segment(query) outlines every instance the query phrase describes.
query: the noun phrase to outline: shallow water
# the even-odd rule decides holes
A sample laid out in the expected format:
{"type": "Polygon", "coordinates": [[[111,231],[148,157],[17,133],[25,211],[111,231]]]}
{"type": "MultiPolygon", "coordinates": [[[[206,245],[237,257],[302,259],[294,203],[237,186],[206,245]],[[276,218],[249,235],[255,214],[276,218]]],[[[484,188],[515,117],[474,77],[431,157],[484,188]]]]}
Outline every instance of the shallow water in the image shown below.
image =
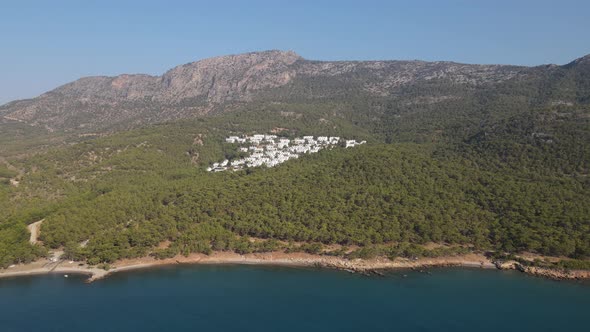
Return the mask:
{"type": "Polygon", "coordinates": [[[56,275],[0,279],[0,331],[236,331],[519,331],[553,331],[586,330],[590,313],[590,283],[559,282],[527,276],[517,272],[473,269],[433,269],[431,274],[405,271],[392,273],[385,277],[367,277],[338,271],[281,267],[239,266],[173,266],[162,268],[121,273],[91,284],[83,283],[84,277],[56,275]]]}

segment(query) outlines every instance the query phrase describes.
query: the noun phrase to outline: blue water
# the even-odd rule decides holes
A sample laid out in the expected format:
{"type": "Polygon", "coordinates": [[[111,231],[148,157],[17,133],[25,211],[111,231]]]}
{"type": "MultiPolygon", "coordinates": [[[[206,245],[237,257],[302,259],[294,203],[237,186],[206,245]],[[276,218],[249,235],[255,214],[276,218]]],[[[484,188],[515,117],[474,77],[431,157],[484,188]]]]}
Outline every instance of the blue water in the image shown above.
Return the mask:
{"type": "Polygon", "coordinates": [[[517,272],[486,271],[475,269],[433,269],[431,275],[409,271],[392,273],[386,277],[366,277],[336,271],[279,267],[228,266],[177,266],[117,274],[92,284],[85,284],[82,277],[56,275],[0,279],[0,332],[21,331],[456,331],[588,331],[590,327],[590,287],[589,283],[559,282],[526,276],[517,272]]]}

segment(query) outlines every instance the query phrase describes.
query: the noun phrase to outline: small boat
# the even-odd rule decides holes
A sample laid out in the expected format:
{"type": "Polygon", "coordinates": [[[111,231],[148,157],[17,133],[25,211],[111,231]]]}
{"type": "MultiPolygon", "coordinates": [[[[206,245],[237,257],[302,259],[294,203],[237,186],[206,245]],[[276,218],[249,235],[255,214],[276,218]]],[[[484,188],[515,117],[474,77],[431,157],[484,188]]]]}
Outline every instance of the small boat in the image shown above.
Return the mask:
{"type": "Polygon", "coordinates": [[[65,273],[64,277],[67,278],[70,276],[66,274],[65,273]]]}

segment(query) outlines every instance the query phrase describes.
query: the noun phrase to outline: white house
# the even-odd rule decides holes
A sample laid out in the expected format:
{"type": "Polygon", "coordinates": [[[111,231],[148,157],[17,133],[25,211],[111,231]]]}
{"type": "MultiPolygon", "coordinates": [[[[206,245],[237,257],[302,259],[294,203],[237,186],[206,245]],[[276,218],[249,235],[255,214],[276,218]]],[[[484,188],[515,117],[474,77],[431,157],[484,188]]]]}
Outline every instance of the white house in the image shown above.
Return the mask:
{"type": "Polygon", "coordinates": [[[353,147],[359,144],[359,143],[356,142],[356,140],[346,140],[345,143],[345,147],[347,148],[349,147],[353,147]]]}
{"type": "MultiPolygon", "coordinates": [[[[316,141],[313,136],[305,136],[301,138],[296,138],[292,140],[285,138],[279,138],[275,135],[266,135],[258,134],[248,137],[229,136],[225,140],[226,142],[244,144],[250,143],[249,146],[238,146],[240,152],[249,154],[244,158],[231,161],[227,160],[220,162],[213,163],[206,171],[218,172],[230,169],[236,171],[246,167],[258,167],[264,165],[268,167],[273,167],[289,160],[298,158],[300,155],[308,153],[316,153],[325,148],[332,149],[340,142],[340,137],[318,136],[316,141]]],[[[365,144],[366,141],[357,142],[354,140],[345,140],[345,147],[353,147],[360,144],[365,144]]]]}

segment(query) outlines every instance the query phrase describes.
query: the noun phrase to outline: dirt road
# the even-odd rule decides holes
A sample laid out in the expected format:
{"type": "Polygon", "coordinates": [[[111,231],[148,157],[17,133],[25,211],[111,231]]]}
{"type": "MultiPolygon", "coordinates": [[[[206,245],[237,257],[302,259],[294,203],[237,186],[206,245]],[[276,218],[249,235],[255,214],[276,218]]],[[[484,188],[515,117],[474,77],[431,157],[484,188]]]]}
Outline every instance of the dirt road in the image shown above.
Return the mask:
{"type": "Polygon", "coordinates": [[[41,223],[45,220],[41,220],[27,226],[27,227],[30,232],[30,242],[31,244],[35,244],[38,242],[39,232],[40,234],[40,229],[41,223]]]}

